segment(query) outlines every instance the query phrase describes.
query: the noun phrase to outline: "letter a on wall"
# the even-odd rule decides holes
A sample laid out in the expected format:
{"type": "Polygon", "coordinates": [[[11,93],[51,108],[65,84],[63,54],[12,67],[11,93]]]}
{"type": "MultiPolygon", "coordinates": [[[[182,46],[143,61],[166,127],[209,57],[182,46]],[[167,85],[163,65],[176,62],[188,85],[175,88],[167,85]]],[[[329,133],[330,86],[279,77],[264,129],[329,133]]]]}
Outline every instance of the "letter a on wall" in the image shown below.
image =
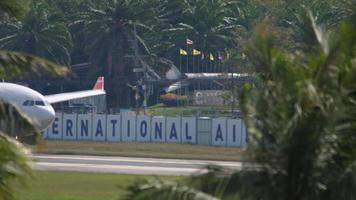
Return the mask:
{"type": "Polygon", "coordinates": [[[215,146],[226,146],[227,142],[226,132],[226,128],[227,122],[226,118],[216,118],[212,120],[212,144],[215,146]]]}
{"type": "Polygon", "coordinates": [[[166,120],[166,141],[169,142],[177,143],[181,143],[181,118],[179,117],[167,117],[166,120]]]}
{"type": "Polygon", "coordinates": [[[106,115],[98,114],[94,115],[93,116],[93,140],[96,141],[105,141],[106,137],[106,115]]]}

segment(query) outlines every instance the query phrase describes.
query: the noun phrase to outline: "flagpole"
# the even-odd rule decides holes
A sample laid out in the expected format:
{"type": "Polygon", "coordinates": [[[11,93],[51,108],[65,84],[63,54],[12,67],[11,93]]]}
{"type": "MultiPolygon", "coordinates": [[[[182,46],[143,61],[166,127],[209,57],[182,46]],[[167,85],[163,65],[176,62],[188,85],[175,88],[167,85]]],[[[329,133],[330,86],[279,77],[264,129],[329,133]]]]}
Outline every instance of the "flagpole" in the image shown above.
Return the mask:
{"type": "Polygon", "coordinates": [[[195,64],[194,61],[194,56],[195,58],[194,51],[194,45],[192,45],[193,52],[192,55],[193,55],[192,62],[193,62],[192,67],[192,73],[194,73],[195,64]]]}
{"type": "MultiPolygon", "coordinates": [[[[182,71],[182,61],[181,48],[179,50],[179,58],[180,66],[179,67],[180,73],[184,73],[182,71]]],[[[181,96],[181,88],[179,88],[178,91],[178,95],[181,96]]],[[[177,103],[176,104],[178,108],[179,105],[179,101],[177,98],[177,103]]]]}
{"type": "MultiPolygon", "coordinates": [[[[201,58],[201,54],[199,55],[200,59],[199,57],[197,64],[198,64],[198,66],[197,69],[198,67],[197,73],[200,73],[201,72],[200,68],[201,58]]],[[[198,78],[198,84],[197,82],[198,86],[198,90],[200,90],[200,81],[198,78]]]]}
{"type": "Polygon", "coordinates": [[[186,71],[186,73],[190,72],[188,70],[189,59],[189,55],[188,51],[189,53],[188,49],[188,45],[186,42],[186,46],[187,58],[186,71]]]}

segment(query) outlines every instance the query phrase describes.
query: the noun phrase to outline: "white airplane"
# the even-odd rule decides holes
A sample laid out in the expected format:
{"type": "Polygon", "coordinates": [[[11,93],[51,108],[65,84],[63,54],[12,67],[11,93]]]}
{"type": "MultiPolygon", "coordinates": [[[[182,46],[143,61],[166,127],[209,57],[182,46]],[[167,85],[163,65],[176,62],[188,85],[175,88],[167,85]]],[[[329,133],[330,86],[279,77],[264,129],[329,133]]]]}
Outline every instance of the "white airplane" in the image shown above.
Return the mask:
{"type": "Polygon", "coordinates": [[[247,77],[250,75],[246,73],[181,73],[175,66],[171,66],[170,70],[166,72],[166,79],[172,81],[177,81],[165,88],[166,93],[167,92],[171,92],[188,85],[188,81],[186,80],[225,80],[233,78],[242,78],[247,77]]]}
{"type": "Polygon", "coordinates": [[[98,78],[93,89],[91,90],[80,91],[56,94],[43,96],[43,95],[36,91],[27,87],[21,85],[10,83],[0,83],[0,99],[6,102],[10,103],[15,106],[21,111],[25,113],[31,119],[35,126],[38,130],[42,131],[51,125],[55,118],[55,113],[54,109],[51,104],[75,99],[88,97],[102,95],[106,94],[104,87],[104,77],[98,77],[98,78]]]}

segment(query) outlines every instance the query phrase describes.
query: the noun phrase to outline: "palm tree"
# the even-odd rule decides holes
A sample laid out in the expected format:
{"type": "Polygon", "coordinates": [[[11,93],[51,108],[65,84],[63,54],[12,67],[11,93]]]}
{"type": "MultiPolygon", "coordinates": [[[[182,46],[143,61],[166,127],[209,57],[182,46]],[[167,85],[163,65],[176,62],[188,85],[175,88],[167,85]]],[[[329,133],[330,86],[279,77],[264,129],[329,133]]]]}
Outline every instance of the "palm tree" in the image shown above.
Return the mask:
{"type": "Polygon", "coordinates": [[[83,14],[86,26],[87,42],[90,46],[88,48],[91,53],[90,60],[97,70],[101,70],[97,67],[101,67],[104,73],[109,77],[118,77],[123,76],[129,71],[127,57],[128,54],[134,54],[135,49],[143,51],[145,54],[149,53],[149,49],[146,45],[145,40],[145,34],[150,31],[156,20],[155,10],[154,8],[156,1],[152,0],[137,1],[133,0],[111,0],[103,2],[97,2],[83,14]],[[137,41],[137,48],[135,47],[135,41],[137,41]]]}
{"type": "Polygon", "coordinates": [[[61,64],[70,65],[70,53],[72,46],[71,37],[66,25],[62,20],[60,15],[53,10],[43,1],[34,1],[31,5],[26,17],[23,21],[11,20],[0,24],[1,28],[6,31],[0,40],[0,48],[9,50],[18,51],[35,55],[46,58],[61,64]]]}
{"type": "Polygon", "coordinates": [[[185,39],[188,38],[194,41],[194,45],[202,50],[209,52],[214,52],[228,48],[235,47],[235,39],[237,35],[236,29],[242,26],[237,23],[238,19],[236,15],[234,6],[238,6],[237,2],[233,1],[219,0],[203,1],[205,0],[195,0],[189,2],[187,6],[185,3],[181,10],[181,15],[180,22],[177,22],[164,30],[169,35],[168,39],[174,41],[172,42],[176,45],[171,47],[176,49],[184,45],[185,39]]]}
{"type": "MultiPolygon", "coordinates": [[[[308,32],[310,37],[309,50],[295,54],[289,54],[274,46],[274,37],[268,29],[262,30],[257,36],[249,48],[250,59],[256,67],[256,77],[253,85],[245,85],[241,98],[241,106],[249,134],[249,153],[251,161],[255,163],[256,168],[245,167],[240,171],[235,172],[216,167],[209,167],[209,173],[203,175],[192,177],[187,181],[179,184],[188,185],[193,189],[216,196],[222,199],[290,199],[294,200],[309,199],[341,199],[350,200],[356,198],[356,139],[355,135],[356,127],[356,67],[355,63],[356,53],[356,27],[349,24],[341,24],[338,33],[327,33],[317,26],[313,17],[304,17],[304,30],[308,32]],[[334,35],[331,40],[328,34],[334,35]]],[[[144,199],[146,194],[148,198],[155,192],[163,191],[173,197],[180,194],[176,191],[178,187],[167,188],[169,184],[146,183],[130,188],[130,199],[144,199]]],[[[185,199],[199,199],[194,195],[190,195],[185,199]]],[[[209,199],[210,197],[198,198],[209,199]]]]}

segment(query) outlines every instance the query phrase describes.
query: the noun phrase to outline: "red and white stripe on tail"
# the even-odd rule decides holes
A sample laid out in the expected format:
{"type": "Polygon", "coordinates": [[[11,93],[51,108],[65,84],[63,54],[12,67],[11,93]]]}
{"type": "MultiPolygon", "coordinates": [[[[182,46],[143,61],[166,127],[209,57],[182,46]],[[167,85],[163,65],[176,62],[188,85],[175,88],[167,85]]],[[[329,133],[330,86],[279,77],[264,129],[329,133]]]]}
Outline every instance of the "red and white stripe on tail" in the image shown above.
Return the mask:
{"type": "Polygon", "coordinates": [[[100,78],[99,76],[94,86],[93,90],[104,90],[104,78],[102,75],[100,78]]]}

